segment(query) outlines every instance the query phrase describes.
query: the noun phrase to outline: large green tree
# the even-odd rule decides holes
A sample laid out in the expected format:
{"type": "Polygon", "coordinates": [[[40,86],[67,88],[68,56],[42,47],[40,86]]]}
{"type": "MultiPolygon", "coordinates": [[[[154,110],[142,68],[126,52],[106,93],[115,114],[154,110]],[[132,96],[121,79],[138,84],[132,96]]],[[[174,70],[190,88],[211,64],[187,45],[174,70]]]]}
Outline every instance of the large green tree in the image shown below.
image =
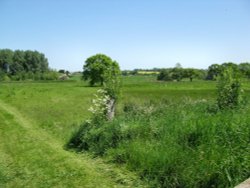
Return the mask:
{"type": "Polygon", "coordinates": [[[83,67],[83,76],[84,80],[89,80],[90,85],[92,86],[96,84],[100,84],[103,85],[106,80],[110,78],[107,77],[107,75],[111,75],[115,77],[119,75],[120,75],[120,70],[119,66],[117,62],[113,60],[109,57],[103,54],[97,54],[87,58],[83,67]]]}

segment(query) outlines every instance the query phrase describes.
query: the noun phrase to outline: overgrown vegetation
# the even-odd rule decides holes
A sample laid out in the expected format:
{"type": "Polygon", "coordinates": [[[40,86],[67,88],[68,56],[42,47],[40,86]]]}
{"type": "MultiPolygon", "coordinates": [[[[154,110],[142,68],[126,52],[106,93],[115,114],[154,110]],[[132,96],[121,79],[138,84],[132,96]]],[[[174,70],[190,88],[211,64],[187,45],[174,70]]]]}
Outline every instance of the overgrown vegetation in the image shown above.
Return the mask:
{"type": "Polygon", "coordinates": [[[232,187],[249,176],[250,144],[249,146],[250,130],[249,125],[250,119],[247,114],[250,112],[248,108],[243,110],[220,112],[216,114],[210,114],[207,110],[209,103],[205,100],[186,100],[176,104],[166,101],[160,104],[152,102],[142,106],[137,106],[134,104],[128,104],[124,106],[124,114],[112,122],[107,122],[103,124],[94,124],[84,123],[81,127],[79,132],[75,134],[70,141],[70,147],[74,146],[79,150],[84,150],[89,151],[96,155],[104,156],[111,161],[120,164],[127,166],[130,170],[134,170],[145,180],[150,180],[152,187],[232,187]]]}

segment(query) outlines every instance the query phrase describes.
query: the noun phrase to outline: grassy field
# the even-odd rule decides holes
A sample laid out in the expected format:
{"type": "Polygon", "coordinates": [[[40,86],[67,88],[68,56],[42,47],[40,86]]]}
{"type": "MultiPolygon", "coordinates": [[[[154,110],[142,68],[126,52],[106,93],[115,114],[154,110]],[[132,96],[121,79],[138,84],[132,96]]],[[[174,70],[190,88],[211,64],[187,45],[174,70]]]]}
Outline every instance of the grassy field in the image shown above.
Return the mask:
{"type": "MultiPolygon", "coordinates": [[[[83,82],[76,78],[73,78],[73,81],[59,82],[22,82],[2,83],[0,86],[0,99],[1,99],[21,112],[24,117],[33,120],[36,126],[43,129],[64,142],[69,139],[71,134],[78,126],[82,122],[90,116],[88,109],[91,104],[91,99],[99,87],[88,87],[87,83],[83,82]]],[[[122,93],[119,106],[121,109],[124,103],[142,103],[153,100],[169,99],[167,100],[177,101],[183,98],[208,99],[214,99],[215,91],[215,83],[199,81],[195,82],[171,82],[167,83],[161,82],[157,82],[154,76],[138,76],[134,77],[123,77],[123,83],[122,93]]]]}
{"type": "MultiPolygon", "coordinates": [[[[111,148],[107,157],[112,156],[117,158],[118,150],[125,153],[134,148],[134,154],[132,160],[140,167],[138,170],[131,161],[126,161],[127,165],[123,165],[118,167],[104,162],[100,159],[93,159],[86,154],[77,154],[63,149],[73,132],[77,130],[80,124],[90,116],[88,109],[91,103],[91,99],[98,88],[99,87],[88,87],[86,83],[81,81],[76,76],[72,80],[61,82],[22,82],[0,83],[0,148],[0,187],[100,187],[110,187],[121,186],[136,187],[145,186],[135,174],[126,170],[127,168],[141,175],[140,169],[144,172],[147,164],[140,160],[140,155],[151,155],[145,151],[159,148],[164,156],[172,156],[166,153],[166,147],[159,146],[156,142],[149,141],[147,145],[138,150],[139,146],[145,141],[139,136],[136,142],[129,142],[131,148],[126,148],[126,142],[122,143],[116,152],[111,148]]],[[[215,82],[196,81],[192,82],[157,82],[154,76],[129,76],[123,78],[123,83],[122,94],[119,104],[118,113],[123,115],[123,111],[124,105],[141,105],[150,103],[158,104],[162,101],[166,101],[171,104],[178,103],[184,100],[199,101],[203,100],[210,101],[215,101],[215,90],[216,86],[215,82]]],[[[188,118],[187,111],[178,111],[167,111],[173,114],[178,112],[181,116],[174,116],[176,121],[170,120],[175,125],[185,122],[183,118],[188,118]]],[[[137,126],[148,123],[140,119],[136,121],[132,121],[128,123],[136,132],[136,127],[132,123],[137,121],[137,126]]],[[[190,119],[190,123],[196,122],[197,117],[195,113],[191,113],[190,119]]],[[[248,96],[250,86],[247,82],[243,84],[248,96]]],[[[241,114],[247,117],[246,113],[238,113],[235,124],[240,120],[241,114]]],[[[193,161],[190,154],[186,151],[181,156],[185,154],[190,155],[190,157],[185,159],[185,163],[189,160],[193,161]]],[[[156,161],[150,164],[156,164],[160,156],[154,156],[156,161]]],[[[203,118],[207,122],[212,122],[216,120],[203,118]]],[[[221,115],[219,121],[223,122],[224,115],[221,115]]],[[[202,165],[195,165],[195,168],[202,168],[202,165]]],[[[157,123],[153,124],[157,126],[163,122],[156,122],[157,123]]],[[[230,116],[226,116],[229,123],[230,121],[230,116]]],[[[246,125],[247,118],[242,120],[246,125]]],[[[238,178],[234,183],[240,181],[238,178]]],[[[196,113],[200,110],[196,108],[196,113]]],[[[193,128],[197,126],[190,126],[193,128]]],[[[180,157],[179,160],[184,159],[180,157]]],[[[174,129],[174,127],[168,129],[174,129]]]]}
{"type": "Polygon", "coordinates": [[[75,82],[13,82],[0,84],[0,177],[0,187],[100,187],[123,187],[140,186],[139,182],[134,174],[125,170],[121,170],[109,164],[104,164],[101,159],[93,159],[86,155],[79,155],[64,149],[64,145],[78,125],[86,119],[89,115],[87,110],[93,94],[97,88],[86,87],[86,84],[75,82]]]}
{"type": "Polygon", "coordinates": [[[43,130],[38,128],[30,121],[29,121],[20,113],[14,108],[0,101],[0,118],[1,122],[0,133],[0,187],[99,187],[100,185],[103,187],[130,187],[135,183],[132,175],[126,175],[125,171],[121,173],[120,171],[109,165],[105,165],[99,160],[93,160],[86,156],[81,156],[65,151],[62,147],[62,143],[52,137],[43,130]]]}

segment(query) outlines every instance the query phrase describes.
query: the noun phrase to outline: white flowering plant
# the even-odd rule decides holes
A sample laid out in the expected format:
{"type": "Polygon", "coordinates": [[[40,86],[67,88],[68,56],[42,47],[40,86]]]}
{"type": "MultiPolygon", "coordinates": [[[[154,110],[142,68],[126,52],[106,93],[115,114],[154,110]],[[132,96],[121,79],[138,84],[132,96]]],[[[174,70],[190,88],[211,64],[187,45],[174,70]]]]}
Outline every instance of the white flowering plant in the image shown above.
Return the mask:
{"type": "MultiPolygon", "coordinates": [[[[110,96],[108,95],[106,90],[102,89],[100,89],[96,92],[98,93],[94,95],[96,97],[92,100],[92,104],[91,106],[88,110],[92,113],[92,119],[98,120],[105,119],[108,112],[108,104],[110,100],[110,96]]],[[[89,122],[91,121],[89,120],[88,120],[89,122]]]]}

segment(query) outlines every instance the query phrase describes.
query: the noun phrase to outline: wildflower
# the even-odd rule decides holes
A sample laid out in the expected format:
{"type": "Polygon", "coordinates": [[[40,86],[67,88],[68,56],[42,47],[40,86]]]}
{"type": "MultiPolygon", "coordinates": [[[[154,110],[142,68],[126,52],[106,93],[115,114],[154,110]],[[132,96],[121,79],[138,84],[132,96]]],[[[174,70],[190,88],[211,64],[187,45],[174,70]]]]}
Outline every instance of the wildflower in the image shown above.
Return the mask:
{"type": "Polygon", "coordinates": [[[111,98],[110,97],[105,90],[101,89],[100,89],[96,92],[98,93],[93,96],[96,97],[92,100],[92,104],[90,108],[88,109],[92,114],[95,117],[104,117],[104,116],[107,112],[108,110],[109,112],[108,104],[111,98]]]}

